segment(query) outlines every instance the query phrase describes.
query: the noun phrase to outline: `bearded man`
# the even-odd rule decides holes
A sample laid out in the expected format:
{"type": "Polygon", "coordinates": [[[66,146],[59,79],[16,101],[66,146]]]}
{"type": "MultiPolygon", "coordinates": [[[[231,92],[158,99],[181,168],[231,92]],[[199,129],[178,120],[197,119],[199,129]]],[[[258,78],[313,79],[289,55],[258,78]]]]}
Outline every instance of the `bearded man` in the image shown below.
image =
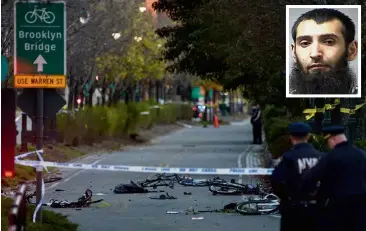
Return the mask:
{"type": "Polygon", "coordinates": [[[357,56],[358,47],[358,43],[355,39],[355,26],[352,20],[340,11],[333,9],[319,8],[307,12],[303,14],[297,19],[292,28],[292,37],[294,42],[291,46],[294,65],[292,72],[290,74],[289,85],[291,94],[357,94],[356,76],[349,66],[349,62],[355,60],[357,56]]]}

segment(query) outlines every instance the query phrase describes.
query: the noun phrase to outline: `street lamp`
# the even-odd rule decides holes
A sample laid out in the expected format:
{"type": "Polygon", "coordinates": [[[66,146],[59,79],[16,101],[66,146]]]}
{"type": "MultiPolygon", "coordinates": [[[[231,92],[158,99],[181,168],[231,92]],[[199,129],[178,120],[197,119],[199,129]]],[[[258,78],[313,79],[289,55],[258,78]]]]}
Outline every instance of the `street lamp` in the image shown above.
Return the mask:
{"type": "Polygon", "coordinates": [[[136,42],[140,42],[142,40],[142,36],[137,37],[139,36],[135,36],[134,39],[136,42]]]}
{"type": "Polygon", "coordinates": [[[139,7],[139,11],[143,13],[144,12],[146,11],[146,7],[139,7]]]}
{"type": "Polygon", "coordinates": [[[80,17],[79,19],[82,24],[84,24],[88,23],[88,22],[90,18],[90,13],[87,11],[85,11],[86,15],[86,17],[80,17]]]}
{"type": "Polygon", "coordinates": [[[112,37],[116,40],[117,40],[121,37],[121,33],[112,33],[112,37]]]}

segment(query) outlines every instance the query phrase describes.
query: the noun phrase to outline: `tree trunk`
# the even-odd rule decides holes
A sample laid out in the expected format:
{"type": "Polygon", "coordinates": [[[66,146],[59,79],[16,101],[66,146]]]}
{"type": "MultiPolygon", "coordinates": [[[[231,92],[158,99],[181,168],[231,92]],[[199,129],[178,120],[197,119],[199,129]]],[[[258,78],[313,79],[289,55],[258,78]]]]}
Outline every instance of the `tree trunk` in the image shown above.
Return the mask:
{"type": "MultiPolygon", "coordinates": [[[[324,113],[320,112],[316,113],[315,112],[314,120],[314,124],[313,128],[314,134],[320,134],[322,131],[322,124],[324,117],[324,113]]],[[[324,106],[325,99],[321,98],[316,98],[315,100],[315,104],[316,108],[323,108],[324,106]]]]}
{"type": "Polygon", "coordinates": [[[155,92],[156,102],[159,103],[160,91],[160,81],[156,81],[155,84],[155,92]]]}
{"type": "Polygon", "coordinates": [[[73,89],[69,87],[68,102],[68,110],[71,111],[73,107],[74,95],[74,91],[73,89]]]}
{"type": "Polygon", "coordinates": [[[108,107],[112,107],[113,105],[113,101],[114,103],[113,99],[114,95],[111,89],[109,89],[108,100],[108,107]]]}
{"type": "Polygon", "coordinates": [[[79,104],[80,108],[83,108],[84,104],[84,98],[85,98],[82,90],[80,93],[80,98],[79,96],[80,100],[80,106],[79,104]]]}
{"type": "Polygon", "coordinates": [[[204,100],[205,108],[203,116],[203,121],[207,122],[208,120],[208,107],[207,107],[209,95],[209,90],[208,92],[206,88],[205,90],[205,98],[204,100]]]}
{"type": "Polygon", "coordinates": [[[130,101],[132,102],[136,102],[136,86],[137,85],[133,84],[132,85],[129,89],[130,93],[129,91],[130,97],[130,101]]]}
{"type": "Polygon", "coordinates": [[[113,97],[113,104],[116,105],[119,103],[122,91],[121,89],[116,90],[118,89],[116,89],[114,94],[113,97]]]}
{"type": "Polygon", "coordinates": [[[142,101],[147,101],[149,100],[149,96],[148,89],[149,83],[148,81],[144,81],[142,85],[141,83],[142,101]]]}
{"type": "Polygon", "coordinates": [[[148,89],[149,99],[153,99],[154,91],[154,87],[153,82],[151,79],[149,82],[148,89]]]}
{"type": "Polygon", "coordinates": [[[106,87],[102,87],[102,93],[101,91],[102,98],[101,96],[102,99],[102,103],[101,101],[102,106],[105,106],[106,100],[105,96],[106,98],[106,87]]]}
{"type": "Polygon", "coordinates": [[[126,95],[125,93],[125,103],[127,104],[132,101],[133,103],[133,99],[132,88],[131,86],[128,86],[125,91],[126,95]]]}
{"type": "Polygon", "coordinates": [[[79,95],[78,93],[80,92],[78,92],[79,86],[79,81],[77,81],[75,85],[73,90],[74,94],[73,101],[73,108],[75,108],[73,109],[78,108],[77,100],[79,95]]]}
{"type": "Polygon", "coordinates": [[[331,124],[334,125],[340,125],[342,124],[341,113],[340,108],[341,108],[339,104],[334,108],[335,109],[330,110],[331,120],[331,124]]]}
{"type": "Polygon", "coordinates": [[[89,91],[88,101],[88,105],[89,107],[93,107],[93,95],[95,91],[95,89],[92,85],[89,91]]]}
{"type": "Polygon", "coordinates": [[[73,85],[72,87],[74,81],[71,80],[72,78],[72,76],[70,76],[70,82],[69,80],[68,87],[69,91],[68,98],[68,105],[67,107],[69,111],[71,111],[73,107],[74,93],[73,85]]]}

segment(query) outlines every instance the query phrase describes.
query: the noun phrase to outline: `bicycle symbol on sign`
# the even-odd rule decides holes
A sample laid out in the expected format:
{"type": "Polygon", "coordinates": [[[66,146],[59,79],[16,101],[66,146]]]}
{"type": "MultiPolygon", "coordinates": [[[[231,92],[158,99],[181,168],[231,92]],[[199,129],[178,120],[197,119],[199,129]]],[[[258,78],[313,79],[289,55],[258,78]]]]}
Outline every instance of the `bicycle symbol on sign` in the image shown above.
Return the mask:
{"type": "Polygon", "coordinates": [[[36,5],[33,11],[30,11],[25,14],[25,21],[30,24],[32,24],[34,23],[39,19],[43,22],[50,24],[54,22],[55,21],[55,17],[54,13],[50,12],[51,11],[46,11],[46,8],[37,9],[37,7],[36,5]]]}

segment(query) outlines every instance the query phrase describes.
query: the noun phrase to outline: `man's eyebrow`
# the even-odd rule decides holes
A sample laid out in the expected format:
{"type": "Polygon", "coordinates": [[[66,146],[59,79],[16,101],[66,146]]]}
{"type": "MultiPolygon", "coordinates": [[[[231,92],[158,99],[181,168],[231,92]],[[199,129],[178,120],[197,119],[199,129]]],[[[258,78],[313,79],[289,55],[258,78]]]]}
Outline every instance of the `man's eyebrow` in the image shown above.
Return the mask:
{"type": "MultiPolygon", "coordinates": [[[[333,38],[338,39],[339,37],[339,36],[333,33],[328,33],[326,34],[322,34],[318,37],[323,38],[333,38]]],[[[303,36],[298,36],[296,39],[297,43],[298,42],[302,40],[312,40],[312,36],[308,35],[301,35],[303,36]]]]}
{"type": "Polygon", "coordinates": [[[312,36],[306,35],[301,35],[303,36],[298,36],[296,39],[297,43],[298,42],[302,40],[312,40],[312,36]]]}
{"type": "Polygon", "coordinates": [[[323,37],[328,38],[339,38],[339,36],[333,33],[326,33],[328,34],[324,34],[320,35],[320,38],[325,38],[323,37]]]}

